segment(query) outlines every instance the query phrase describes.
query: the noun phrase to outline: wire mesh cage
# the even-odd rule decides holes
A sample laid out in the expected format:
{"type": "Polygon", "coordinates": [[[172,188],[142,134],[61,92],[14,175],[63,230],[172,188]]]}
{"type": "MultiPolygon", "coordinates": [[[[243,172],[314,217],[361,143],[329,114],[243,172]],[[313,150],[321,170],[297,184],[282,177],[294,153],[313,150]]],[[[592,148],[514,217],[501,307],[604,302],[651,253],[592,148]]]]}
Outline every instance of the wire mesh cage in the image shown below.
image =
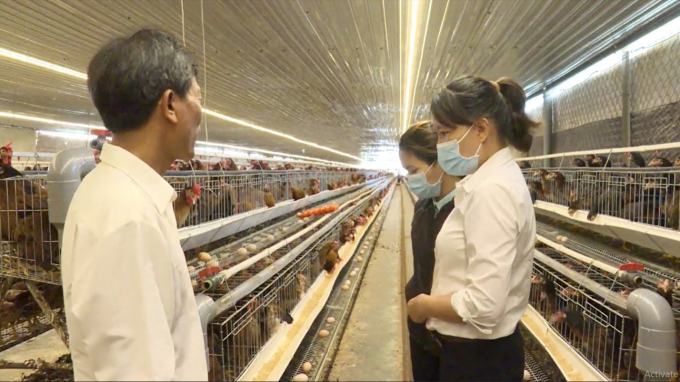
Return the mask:
{"type": "MultiPolygon", "coordinates": [[[[577,281],[569,278],[539,261],[534,261],[530,299],[530,304],[550,322],[556,332],[597,369],[612,380],[625,381],[638,381],[639,373],[635,366],[635,359],[637,335],[637,327],[635,321],[611,305],[605,300],[589,292],[577,281]]],[[[611,277],[606,275],[591,267],[586,267],[556,252],[544,251],[552,258],[589,278],[594,278],[599,282],[609,282],[613,293],[622,293],[616,290],[624,287],[611,277]]]]}
{"type": "MultiPolygon", "coordinates": [[[[523,171],[528,185],[538,200],[569,207],[570,214],[580,210],[588,211],[588,219],[593,220],[600,214],[629,220],[633,222],[678,230],[678,217],[680,213],[680,170],[673,168],[648,168],[642,169],[594,167],[577,169],[571,168],[546,169],[536,168],[523,171]]],[[[613,158],[601,157],[599,161],[613,161],[613,158]]]]}
{"type": "Polygon", "coordinates": [[[21,177],[4,179],[0,180],[0,231],[2,235],[0,242],[0,275],[54,284],[60,284],[58,234],[49,221],[47,199],[47,192],[45,187],[46,177],[21,177]]]}
{"type": "MultiPolygon", "coordinates": [[[[336,227],[297,257],[282,270],[259,286],[250,296],[236,303],[234,307],[215,319],[209,326],[210,380],[233,380],[242,374],[254,359],[259,351],[275,333],[282,322],[292,323],[291,314],[304,295],[308,287],[323,271],[319,266],[319,251],[325,244],[338,238],[340,227],[336,227]]],[[[241,272],[228,280],[232,289],[244,282],[272,264],[279,255],[259,261],[246,271],[241,272]]],[[[295,247],[287,246],[285,250],[279,250],[276,252],[282,256],[295,247]]]]}
{"type": "MultiPolygon", "coordinates": [[[[255,358],[260,350],[275,334],[282,322],[292,323],[292,313],[303,297],[308,288],[319,277],[326,273],[334,271],[335,264],[340,260],[336,253],[343,244],[353,242],[357,225],[363,225],[376,212],[375,207],[378,203],[378,197],[372,197],[353,206],[353,211],[341,222],[333,227],[300,253],[280,271],[261,283],[256,289],[210,323],[208,336],[211,380],[233,380],[242,375],[255,358]]],[[[260,258],[248,267],[239,271],[228,278],[223,289],[206,292],[214,298],[218,298],[237,289],[247,281],[259,274],[292,251],[315,233],[317,229],[312,229],[266,256],[260,258]]],[[[263,232],[262,236],[268,237],[271,233],[263,232]]],[[[253,254],[263,248],[255,249],[251,248],[253,254]]],[[[267,240],[274,243],[279,239],[267,240]]],[[[311,224],[311,219],[304,224],[311,224]]]]}
{"type": "MultiPolygon", "coordinates": [[[[631,66],[631,135],[632,145],[644,145],[668,142],[680,142],[680,131],[678,127],[680,120],[680,71],[676,63],[680,57],[680,36],[676,35],[653,46],[630,52],[631,66]]],[[[679,152],[676,149],[673,155],[677,156],[679,152]]]]}
{"type": "Polygon", "coordinates": [[[174,204],[175,216],[179,227],[191,226],[229,217],[240,213],[244,213],[261,208],[270,207],[287,200],[298,200],[310,195],[318,194],[323,190],[334,190],[347,185],[359,184],[380,175],[372,172],[364,173],[345,171],[254,171],[231,173],[218,171],[198,172],[185,171],[171,173],[165,177],[178,193],[178,197],[174,204]]]}

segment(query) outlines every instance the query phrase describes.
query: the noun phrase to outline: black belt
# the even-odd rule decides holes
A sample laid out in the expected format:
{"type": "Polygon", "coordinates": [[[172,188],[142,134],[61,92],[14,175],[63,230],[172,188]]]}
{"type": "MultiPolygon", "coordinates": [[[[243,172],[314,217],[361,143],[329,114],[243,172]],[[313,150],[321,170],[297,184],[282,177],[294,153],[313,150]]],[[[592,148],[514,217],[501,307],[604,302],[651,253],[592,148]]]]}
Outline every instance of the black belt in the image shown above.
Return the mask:
{"type": "MultiPolygon", "coordinates": [[[[440,342],[453,343],[469,343],[479,341],[489,341],[486,339],[474,339],[458,337],[445,335],[435,331],[432,332],[436,340],[440,342]]],[[[509,337],[519,332],[519,327],[517,326],[511,335],[505,336],[509,337]]],[[[506,337],[502,337],[497,339],[502,339],[506,337]]]]}

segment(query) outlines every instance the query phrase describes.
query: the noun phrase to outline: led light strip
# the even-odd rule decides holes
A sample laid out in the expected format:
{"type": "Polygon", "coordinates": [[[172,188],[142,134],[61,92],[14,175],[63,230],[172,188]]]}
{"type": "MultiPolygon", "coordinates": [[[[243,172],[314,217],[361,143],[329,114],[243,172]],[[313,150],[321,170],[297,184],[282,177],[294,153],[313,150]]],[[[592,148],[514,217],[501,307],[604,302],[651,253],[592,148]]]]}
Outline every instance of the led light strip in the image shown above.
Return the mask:
{"type": "MultiPolygon", "coordinates": [[[[324,146],[297,138],[291,135],[283,133],[241,120],[227,116],[212,110],[207,109],[203,109],[204,113],[241,126],[248,127],[263,132],[275,135],[305,145],[364,162],[362,158],[355,156],[324,146]]],[[[83,73],[22,54],[0,48],[0,57],[5,57],[54,71],[63,74],[82,79],[87,79],[87,75],[83,73]]],[[[0,112],[0,116],[28,120],[53,123],[66,126],[89,128],[102,128],[100,127],[90,127],[86,125],[74,123],[70,123],[66,125],[66,122],[53,121],[35,117],[28,117],[24,116],[18,117],[13,117],[8,113],[0,112]]]]}
{"type": "Polygon", "coordinates": [[[311,160],[319,162],[330,165],[339,165],[355,167],[356,166],[351,164],[340,162],[330,161],[316,158],[291,154],[261,149],[249,147],[244,149],[244,147],[231,145],[219,143],[215,143],[203,141],[197,141],[196,144],[201,145],[205,145],[228,148],[237,150],[246,151],[258,152],[272,155],[283,156],[287,157],[307,160],[311,160]]]}
{"type": "MultiPolygon", "coordinates": [[[[314,161],[332,165],[339,165],[353,167],[359,167],[357,165],[341,162],[331,161],[323,159],[297,155],[254,148],[215,143],[202,141],[198,141],[197,144],[208,146],[213,146],[229,148],[240,150],[246,152],[250,151],[270,154],[314,161]]],[[[68,122],[39,117],[29,116],[5,112],[0,112],[0,117],[39,122],[68,127],[73,127],[92,130],[101,130],[104,126],[68,122]]],[[[66,138],[75,139],[93,139],[97,136],[90,136],[84,133],[81,138],[77,133],[71,133],[55,132],[44,130],[37,130],[38,134],[66,138]],[[76,138],[75,135],[80,137],[76,138]]]]}
{"type": "Polygon", "coordinates": [[[406,131],[410,115],[411,96],[413,85],[413,71],[415,56],[415,49],[416,37],[419,0],[411,0],[411,11],[408,20],[409,31],[408,54],[407,62],[406,85],[404,92],[404,102],[401,113],[402,117],[402,133],[406,131]]]}

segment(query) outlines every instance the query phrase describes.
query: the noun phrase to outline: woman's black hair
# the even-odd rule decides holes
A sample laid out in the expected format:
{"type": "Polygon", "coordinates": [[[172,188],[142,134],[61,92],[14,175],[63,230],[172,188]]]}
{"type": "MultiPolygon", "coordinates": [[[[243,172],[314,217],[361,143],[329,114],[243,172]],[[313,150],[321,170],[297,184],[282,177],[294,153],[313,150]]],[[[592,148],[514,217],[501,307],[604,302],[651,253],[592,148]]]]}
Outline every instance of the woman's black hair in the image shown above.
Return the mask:
{"type": "Polygon", "coordinates": [[[408,152],[429,165],[431,165],[437,161],[437,135],[431,125],[430,121],[421,121],[411,126],[401,137],[399,143],[399,149],[408,152]]]}
{"type": "Polygon", "coordinates": [[[456,79],[434,96],[431,103],[431,111],[433,118],[443,125],[451,127],[455,125],[472,125],[481,118],[487,118],[495,122],[499,134],[504,140],[508,144],[523,152],[529,152],[533,140],[531,130],[541,125],[526,115],[525,110],[526,95],[522,87],[514,80],[507,78],[502,78],[495,82],[473,76],[464,76],[456,79]]]}

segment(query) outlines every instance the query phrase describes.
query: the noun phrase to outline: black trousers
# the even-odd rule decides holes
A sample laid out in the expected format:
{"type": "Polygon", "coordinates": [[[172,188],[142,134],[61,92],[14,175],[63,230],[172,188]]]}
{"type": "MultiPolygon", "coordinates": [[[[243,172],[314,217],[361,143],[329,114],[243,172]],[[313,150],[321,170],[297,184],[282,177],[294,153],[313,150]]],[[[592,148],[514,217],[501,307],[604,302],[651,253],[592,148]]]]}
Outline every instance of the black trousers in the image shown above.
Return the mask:
{"type": "Polygon", "coordinates": [[[426,382],[439,381],[440,361],[440,357],[424,347],[420,342],[411,337],[410,338],[410,351],[413,380],[415,382],[426,382]]]}
{"type": "Polygon", "coordinates": [[[442,355],[440,361],[440,381],[462,381],[469,382],[512,381],[521,382],[523,378],[524,367],[525,363],[523,339],[518,328],[509,336],[492,340],[469,340],[443,336],[439,336],[442,342],[442,355]]]}

